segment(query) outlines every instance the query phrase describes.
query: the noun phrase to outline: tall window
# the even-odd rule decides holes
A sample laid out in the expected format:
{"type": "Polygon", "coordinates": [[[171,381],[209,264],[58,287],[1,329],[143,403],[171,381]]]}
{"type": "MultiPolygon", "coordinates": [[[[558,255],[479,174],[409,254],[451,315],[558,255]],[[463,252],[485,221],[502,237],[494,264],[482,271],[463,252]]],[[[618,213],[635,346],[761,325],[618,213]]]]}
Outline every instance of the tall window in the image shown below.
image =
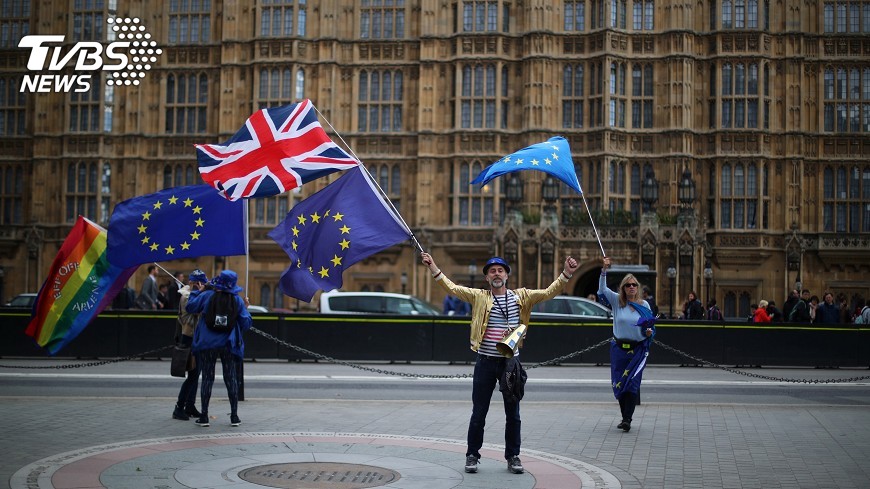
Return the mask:
{"type": "Polygon", "coordinates": [[[91,85],[89,90],[85,92],[70,92],[69,96],[70,100],[69,107],[69,130],[72,132],[95,132],[100,130],[101,93],[102,87],[101,77],[97,74],[93,74],[91,81],[91,85]]]}
{"type": "Polygon", "coordinates": [[[207,125],[208,80],[206,74],[171,74],[167,76],[166,95],[166,112],[165,129],[167,133],[175,134],[196,133],[205,133],[207,125]]]}
{"type": "Polygon", "coordinates": [[[722,68],[721,86],[722,122],[721,128],[759,128],[759,66],[755,63],[725,63],[722,68]]]}
{"type": "Polygon", "coordinates": [[[746,290],[741,291],[727,290],[724,292],[723,311],[722,309],[723,314],[726,318],[741,317],[748,317],[750,313],[750,305],[752,298],[752,294],[746,290]]]}
{"type": "Polygon", "coordinates": [[[207,43],[211,41],[210,31],[211,9],[211,0],[169,0],[169,20],[168,39],[170,44],[196,44],[207,43]]]}
{"type": "Polygon", "coordinates": [[[497,69],[495,64],[478,64],[474,65],[463,65],[461,72],[461,87],[460,104],[461,128],[495,128],[497,124],[502,128],[507,127],[508,93],[508,69],[504,65],[501,70],[501,80],[497,79],[497,69]],[[501,115],[497,114],[500,107],[501,115]]]}
{"type": "Polygon", "coordinates": [[[451,215],[451,225],[474,226],[484,225],[488,226],[493,225],[494,207],[494,189],[496,181],[483,186],[471,184],[471,180],[481,172],[484,165],[476,161],[472,163],[462,162],[457,164],[452,175],[452,195],[451,204],[454,209],[451,215]]]}
{"type": "Polygon", "coordinates": [[[251,205],[254,214],[252,222],[257,225],[268,225],[273,226],[279,224],[287,215],[290,209],[303,199],[301,199],[301,189],[298,187],[290,191],[276,196],[263,198],[251,199],[251,205]]]}
{"type": "Polygon", "coordinates": [[[300,100],[304,98],[304,72],[301,68],[294,70],[290,68],[272,68],[270,69],[261,69],[259,75],[259,86],[257,91],[258,105],[259,108],[274,107],[288,104],[300,100]]]}
{"type": "Polygon", "coordinates": [[[200,178],[195,164],[185,164],[165,165],[163,172],[163,188],[168,188],[180,186],[192,185],[200,183],[200,178]]]}
{"type": "Polygon", "coordinates": [[[494,0],[467,0],[460,2],[462,25],[462,32],[498,32],[500,28],[502,32],[508,32],[510,24],[510,4],[506,2],[502,2],[494,0]]]}
{"type": "Polygon", "coordinates": [[[563,67],[563,97],[562,101],[563,111],[562,117],[563,121],[562,127],[567,128],[580,128],[584,127],[583,119],[584,115],[584,64],[571,64],[563,67]]]}
{"type": "Polygon", "coordinates": [[[73,21],[73,40],[77,42],[80,41],[100,41],[104,40],[103,35],[104,17],[103,12],[104,4],[103,0],[75,0],[72,13],[73,21]]]}
{"type": "Polygon", "coordinates": [[[603,95],[605,75],[604,74],[604,64],[600,61],[593,61],[588,64],[589,74],[589,103],[588,107],[589,115],[589,127],[600,127],[604,124],[603,115],[603,95]]]}
{"type": "Polygon", "coordinates": [[[0,48],[17,48],[20,39],[30,33],[30,26],[31,4],[31,0],[0,0],[0,33],[0,48]]]}
{"type": "Polygon", "coordinates": [[[25,134],[26,124],[26,103],[24,94],[19,91],[19,77],[4,76],[0,78],[0,135],[8,136],[25,134]]]}
{"type": "Polygon", "coordinates": [[[722,165],[719,187],[719,227],[723,229],[769,229],[769,210],[768,171],[767,166],[763,164],[759,167],[756,163],[738,163],[726,163],[722,165]]]}
{"type": "Polygon", "coordinates": [[[634,0],[632,16],[633,26],[634,30],[654,30],[654,0],[634,0]]]}
{"type": "Polygon", "coordinates": [[[870,1],[847,1],[825,2],[823,11],[824,19],[824,33],[853,33],[870,32],[870,1]]]}
{"type": "Polygon", "coordinates": [[[870,67],[839,67],[837,68],[826,68],[824,74],[824,131],[829,132],[870,132],[870,67]]]}
{"type": "Polygon", "coordinates": [[[564,31],[585,31],[585,0],[565,0],[564,5],[564,31]]]}
{"type": "Polygon", "coordinates": [[[625,63],[621,62],[612,62],[610,66],[610,98],[609,125],[613,127],[625,127],[625,122],[626,102],[625,98],[626,92],[626,70],[625,63]]]}
{"type": "Polygon", "coordinates": [[[364,39],[400,39],[405,37],[405,0],[362,0],[360,11],[360,37],[364,39]]]}
{"type": "Polygon", "coordinates": [[[641,64],[637,63],[632,66],[632,128],[653,128],[653,89],[654,85],[653,80],[653,69],[651,64],[641,64]]]}
{"type": "Polygon", "coordinates": [[[111,187],[111,167],[108,163],[86,162],[69,163],[67,170],[66,206],[65,213],[67,223],[72,223],[76,221],[78,214],[100,223],[107,223],[109,218],[111,187]]]}
{"type": "Polygon", "coordinates": [[[626,0],[610,0],[610,20],[609,27],[626,29],[626,0]]]}
{"type": "Polygon", "coordinates": [[[397,210],[400,210],[401,198],[401,166],[396,162],[395,164],[377,164],[369,166],[369,171],[372,176],[378,183],[382,190],[386,193],[390,200],[397,210]]]}
{"type": "Polygon", "coordinates": [[[283,37],[296,36],[301,37],[305,36],[306,16],[306,0],[260,0],[260,37],[283,37]]]}
{"type": "Polygon", "coordinates": [[[393,70],[369,71],[365,70],[360,72],[359,87],[358,130],[365,132],[396,132],[402,130],[403,80],[403,73],[399,70],[393,70]]]}
{"type": "Polygon", "coordinates": [[[759,9],[758,0],[723,0],[721,8],[722,29],[758,29],[758,19],[759,9]]]}
{"type": "Polygon", "coordinates": [[[23,191],[25,180],[22,164],[3,164],[0,168],[0,224],[21,224],[24,222],[23,215],[23,191]]]}
{"type": "Polygon", "coordinates": [[[823,229],[827,232],[842,232],[851,233],[870,232],[870,164],[844,164],[825,167],[823,174],[823,229]]]}

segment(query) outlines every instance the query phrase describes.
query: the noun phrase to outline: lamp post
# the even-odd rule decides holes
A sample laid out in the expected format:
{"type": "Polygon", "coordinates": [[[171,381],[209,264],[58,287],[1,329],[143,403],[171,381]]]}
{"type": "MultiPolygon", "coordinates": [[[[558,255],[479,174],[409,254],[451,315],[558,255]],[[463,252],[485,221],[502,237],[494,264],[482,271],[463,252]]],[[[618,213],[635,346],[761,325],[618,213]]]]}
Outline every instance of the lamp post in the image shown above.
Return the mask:
{"type": "Polygon", "coordinates": [[[670,310],[669,314],[670,318],[674,317],[675,288],[675,284],[677,273],[675,266],[672,263],[667,269],[666,273],[669,280],[671,297],[670,304],[670,310]]]}
{"type": "Polygon", "coordinates": [[[468,270],[470,281],[470,287],[474,289],[474,285],[475,277],[477,273],[477,267],[476,263],[473,259],[468,266],[468,270]]]}
{"type": "Polygon", "coordinates": [[[506,187],[506,197],[512,208],[516,208],[523,199],[523,182],[516,174],[512,174],[508,180],[506,187]]]}
{"type": "Polygon", "coordinates": [[[683,208],[684,212],[689,213],[696,197],[696,190],[695,183],[688,168],[684,170],[684,171],[678,185],[678,199],[683,208]]]}
{"type": "Polygon", "coordinates": [[[542,183],[542,196],[545,203],[544,211],[555,211],[555,203],[559,197],[559,186],[554,178],[548,175],[542,183]]]}
{"type": "Polygon", "coordinates": [[[641,187],[641,200],[644,205],[644,212],[654,212],[654,206],[658,199],[658,188],[659,186],[652,169],[648,169],[647,171],[641,187]]]}
{"type": "Polygon", "coordinates": [[[406,292],[407,285],[408,281],[408,277],[407,272],[402,272],[401,275],[400,279],[402,294],[405,294],[406,292]]]}
{"type": "Polygon", "coordinates": [[[703,271],[704,278],[706,282],[707,296],[708,302],[712,298],[714,298],[714,294],[712,292],[711,286],[713,275],[713,271],[709,260],[705,262],[705,267],[703,271]]]}

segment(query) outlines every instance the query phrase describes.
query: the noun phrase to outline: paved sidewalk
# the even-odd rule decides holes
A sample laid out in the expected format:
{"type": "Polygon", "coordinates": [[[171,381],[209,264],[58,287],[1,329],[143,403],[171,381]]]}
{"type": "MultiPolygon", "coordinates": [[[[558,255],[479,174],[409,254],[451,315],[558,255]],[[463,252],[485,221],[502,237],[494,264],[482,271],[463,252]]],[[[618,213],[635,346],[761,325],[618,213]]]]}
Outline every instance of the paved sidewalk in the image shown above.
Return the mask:
{"type": "MultiPolygon", "coordinates": [[[[469,400],[401,400],[287,399],[250,397],[240,405],[241,427],[229,427],[228,404],[219,378],[212,399],[212,424],[208,429],[171,419],[167,408],[173,401],[169,396],[108,398],[104,396],[0,396],[0,414],[4,422],[0,468],[0,487],[27,488],[142,488],[383,487],[407,489],[490,488],[816,488],[867,488],[870,477],[870,411],[866,402],[869,388],[867,384],[838,391],[838,396],[855,398],[855,402],[790,404],[645,402],[637,411],[629,434],[615,429],[616,401],[576,402],[523,400],[523,475],[509,474],[503,458],[503,416],[498,397],[494,398],[488,421],[484,459],[477,475],[463,472],[466,430],[471,407],[469,400]],[[295,467],[368,467],[370,485],[339,485],[334,481],[308,479],[303,485],[289,485],[302,475],[295,467]]],[[[134,362],[105,368],[112,372],[127,372],[129,383],[143,382],[168,370],[167,362],[134,362]]],[[[295,375],[323,375],[324,365],[294,364],[295,375]]],[[[384,366],[390,369],[445,371],[446,366],[384,366]]],[[[802,371],[803,376],[846,377],[851,373],[802,371]]],[[[252,363],[245,368],[253,380],[267,370],[252,363]]],[[[547,371],[555,384],[565,370],[547,371]]],[[[346,370],[327,370],[350,376],[369,375],[346,370]]],[[[9,382],[8,371],[0,371],[0,387],[9,382]]],[[[604,369],[586,371],[591,379],[600,376],[604,369]]],[[[690,369],[675,372],[689,379],[695,376],[690,369]]]]}

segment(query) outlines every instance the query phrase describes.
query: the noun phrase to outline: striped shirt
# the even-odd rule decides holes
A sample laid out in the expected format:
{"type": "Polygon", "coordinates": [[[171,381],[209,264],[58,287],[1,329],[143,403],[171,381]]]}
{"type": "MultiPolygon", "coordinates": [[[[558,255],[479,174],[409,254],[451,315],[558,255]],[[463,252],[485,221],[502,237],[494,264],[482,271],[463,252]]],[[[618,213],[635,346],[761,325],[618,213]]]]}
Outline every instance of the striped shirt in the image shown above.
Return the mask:
{"type": "MultiPolygon", "coordinates": [[[[489,316],[489,320],[478,353],[498,357],[504,357],[497,349],[495,345],[504,339],[504,334],[509,327],[516,327],[519,323],[519,307],[516,296],[512,291],[508,290],[506,295],[493,295],[494,303],[489,316]]],[[[518,356],[518,351],[514,354],[518,356]]]]}

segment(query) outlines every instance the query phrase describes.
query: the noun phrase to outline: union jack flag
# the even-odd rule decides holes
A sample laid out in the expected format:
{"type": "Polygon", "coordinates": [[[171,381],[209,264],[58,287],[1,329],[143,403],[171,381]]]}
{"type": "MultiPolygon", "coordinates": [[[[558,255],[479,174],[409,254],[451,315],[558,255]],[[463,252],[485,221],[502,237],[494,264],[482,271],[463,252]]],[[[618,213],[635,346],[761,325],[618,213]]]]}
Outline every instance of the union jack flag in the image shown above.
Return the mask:
{"type": "Polygon", "coordinates": [[[307,182],[334,172],[349,169],[360,163],[351,157],[328,137],[318,120],[311,100],[306,99],[299,103],[275,108],[262,109],[253,114],[236,134],[223,144],[196,144],[199,170],[204,181],[213,187],[228,200],[234,201],[240,198],[253,198],[277,195],[302,185],[307,182]]]}

